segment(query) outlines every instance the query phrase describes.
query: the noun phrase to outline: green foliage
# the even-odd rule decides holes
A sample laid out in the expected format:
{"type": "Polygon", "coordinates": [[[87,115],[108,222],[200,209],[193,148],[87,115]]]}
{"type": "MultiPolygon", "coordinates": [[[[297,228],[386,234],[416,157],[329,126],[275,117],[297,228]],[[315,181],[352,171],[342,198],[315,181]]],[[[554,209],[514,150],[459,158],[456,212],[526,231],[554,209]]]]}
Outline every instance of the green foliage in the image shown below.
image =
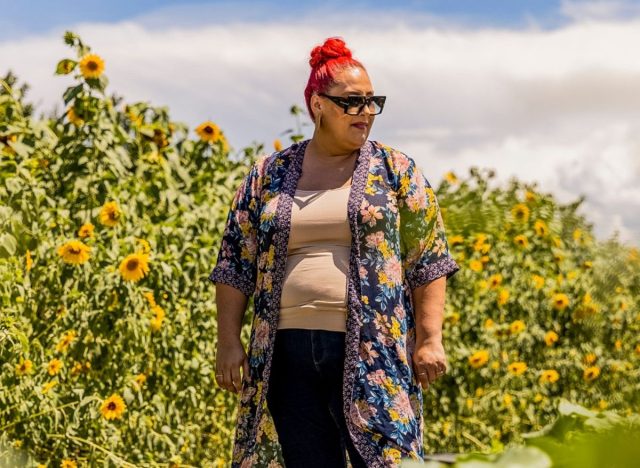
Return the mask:
{"type": "Polygon", "coordinates": [[[402,463],[403,468],[445,467],[451,465],[455,468],[510,467],[516,466],[524,468],[598,468],[602,467],[623,468],[633,466],[640,457],[640,414],[635,413],[628,416],[623,416],[611,411],[597,413],[563,399],[560,399],[555,420],[539,431],[523,434],[525,445],[513,444],[500,453],[485,454],[476,452],[454,457],[453,463],[446,465],[433,460],[425,464],[408,461],[402,463]]]}
{"type": "Polygon", "coordinates": [[[0,432],[7,441],[30,453],[34,461],[57,466],[64,459],[96,464],[105,459],[142,466],[168,462],[215,466],[229,458],[237,396],[221,391],[215,383],[213,366],[217,333],[211,283],[207,281],[230,201],[239,182],[263,146],[245,148],[239,157],[232,158],[222,131],[212,140],[189,137],[187,126],[170,120],[168,110],[143,103],[123,104],[120,98],[104,94],[105,79],[85,79],[77,65],[90,50],[69,32],[65,38],[78,52],[78,61],[63,60],[56,70],[76,71],[76,82],[63,96],[69,107],[65,114],[46,120],[34,120],[24,101],[25,87],[17,89],[13,75],[4,78],[0,104],[0,226],[0,302],[0,432]],[[129,254],[146,255],[150,271],[140,281],[129,281],[119,272],[123,261],[129,254]],[[80,264],[67,264],[57,250],[71,240],[81,241],[89,248],[88,259],[80,264]],[[101,411],[101,404],[111,395],[121,395],[126,406],[121,418],[105,419],[101,411]],[[119,215],[110,225],[104,209],[112,202],[119,215]]]}

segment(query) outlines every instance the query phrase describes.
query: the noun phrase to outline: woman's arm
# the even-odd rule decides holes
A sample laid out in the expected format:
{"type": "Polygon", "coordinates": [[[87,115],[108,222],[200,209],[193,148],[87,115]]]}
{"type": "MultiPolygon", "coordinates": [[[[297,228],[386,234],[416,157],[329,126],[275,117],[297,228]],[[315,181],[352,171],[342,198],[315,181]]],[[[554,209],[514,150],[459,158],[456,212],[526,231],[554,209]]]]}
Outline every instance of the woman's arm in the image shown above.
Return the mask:
{"type": "Polygon", "coordinates": [[[412,291],[416,317],[416,345],[442,340],[442,329],[446,290],[446,277],[442,276],[417,288],[412,291]]]}
{"type": "Polygon", "coordinates": [[[416,321],[416,341],[412,359],[412,363],[417,379],[425,391],[438,378],[445,373],[448,367],[447,360],[443,344],[442,329],[446,284],[446,276],[442,276],[412,290],[415,307],[416,321]]]}
{"type": "Polygon", "coordinates": [[[218,333],[216,364],[216,381],[221,387],[230,391],[239,392],[241,388],[240,367],[243,367],[243,378],[247,378],[249,370],[248,359],[240,338],[242,323],[249,297],[253,294],[256,286],[257,266],[257,239],[260,177],[258,163],[254,164],[237,189],[231,204],[221,242],[216,264],[208,277],[216,286],[216,298],[218,333]]]}
{"type": "Polygon", "coordinates": [[[249,371],[247,356],[241,341],[240,336],[242,321],[248,301],[248,297],[238,289],[223,283],[216,283],[216,298],[218,333],[216,366],[216,380],[221,387],[232,392],[239,392],[241,377],[239,371],[240,367],[244,368],[242,378],[246,379],[249,371]]]}

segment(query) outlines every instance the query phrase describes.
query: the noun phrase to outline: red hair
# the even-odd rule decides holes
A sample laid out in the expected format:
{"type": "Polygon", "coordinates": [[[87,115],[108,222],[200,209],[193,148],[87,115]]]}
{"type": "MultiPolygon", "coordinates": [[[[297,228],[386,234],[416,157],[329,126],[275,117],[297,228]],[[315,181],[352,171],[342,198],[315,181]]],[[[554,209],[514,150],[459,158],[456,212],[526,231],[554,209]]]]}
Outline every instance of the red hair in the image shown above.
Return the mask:
{"type": "Polygon", "coordinates": [[[311,53],[309,63],[312,68],[308,82],[304,92],[307,109],[312,120],[316,120],[310,105],[311,94],[316,93],[324,92],[336,83],[335,77],[337,73],[346,68],[355,67],[359,67],[366,71],[362,63],[352,57],[351,51],[340,37],[331,37],[326,39],[323,45],[314,47],[311,53]]]}

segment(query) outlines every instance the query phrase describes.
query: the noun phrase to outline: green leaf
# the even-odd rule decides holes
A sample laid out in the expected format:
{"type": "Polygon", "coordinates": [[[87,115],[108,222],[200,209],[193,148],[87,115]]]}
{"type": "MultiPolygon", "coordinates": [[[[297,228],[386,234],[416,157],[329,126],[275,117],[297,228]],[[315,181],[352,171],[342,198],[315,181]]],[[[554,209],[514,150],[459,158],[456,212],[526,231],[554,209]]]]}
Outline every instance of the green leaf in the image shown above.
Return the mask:
{"type": "Polygon", "coordinates": [[[33,148],[19,141],[14,141],[16,142],[8,142],[8,145],[13,148],[16,153],[17,154],[21,157],[24,158],[28,158],[31,154],[33,150],[33,148]]]}
{"type": "Polygon", "coordinates": [[[78,62],[70,59],[64,59],[59,61],[56,67],[55,74],[60,75],[66,75],[71,73],[76,67],[78,62]]]}
{"type": "Polygon", "coordinates": [[[65,103],[65,105],[67,104],[72,100],[81,92],[83,88],[83,84],[81,84],[74,87],[71,87],[67,88],[67,89],[63,95],[63,99],[65,103]]]}
{"type": "Polygon", "coordinates": [[[6,179],[5,184],[7,188],[7,189],[10,193],[14,194],[18,193],[21,189],[21,186],[20,179],[16,177],[10,177],[6,179]]]}
{"type": "Polygon", "coordinates": [[[561,415],[565,415],[576,414],[587,417],[593,417],[597,416],[595,412],[591,411],[584,407],[577,404],[572,403],[562,397],[558,405],[558,411],[561,415]]]}
{"type": "Polygon", "coordinates": [[[9,257],[14,255],[16,251],[17,245],[16,239],[12,235],[7,233],[0,234],[0,257],[5,257],[3,258],[9,257]]]}

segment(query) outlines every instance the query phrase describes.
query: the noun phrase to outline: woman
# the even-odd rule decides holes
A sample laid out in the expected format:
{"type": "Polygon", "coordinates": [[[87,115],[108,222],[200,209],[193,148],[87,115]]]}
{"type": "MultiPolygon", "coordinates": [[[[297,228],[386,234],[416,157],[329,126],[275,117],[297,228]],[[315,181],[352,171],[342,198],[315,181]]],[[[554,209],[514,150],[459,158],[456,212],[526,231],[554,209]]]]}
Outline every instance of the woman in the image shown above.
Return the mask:
{"type": "Polygon", "coordinates": [[[384,97],[375,96],[368,74],[339,38],[330,38],[312,51],[310,62],[312,69],[305,95],[308,111],[316,127],[312,138],[259,158],[252,166],[232,201],[216,264],[208,279],[215,283],[219,333],[216,361],[216,381],[221,387],[241,394],[235,437],[232,466],[253,466],[320,467],[346,466],[346,455],[354,467],[399,466],[402,458],[423,459],[422,390],[446,372],[446,359],[442,343],[442,321],[446,280],[460,269],[449,253],[440,210],[432,188],[411,157],[384,144],[367,139],[376,114],[383,110],[384,97]],[[248,357],[240,340],[241,320],[250,296],[255,301],[248,357]]]}

